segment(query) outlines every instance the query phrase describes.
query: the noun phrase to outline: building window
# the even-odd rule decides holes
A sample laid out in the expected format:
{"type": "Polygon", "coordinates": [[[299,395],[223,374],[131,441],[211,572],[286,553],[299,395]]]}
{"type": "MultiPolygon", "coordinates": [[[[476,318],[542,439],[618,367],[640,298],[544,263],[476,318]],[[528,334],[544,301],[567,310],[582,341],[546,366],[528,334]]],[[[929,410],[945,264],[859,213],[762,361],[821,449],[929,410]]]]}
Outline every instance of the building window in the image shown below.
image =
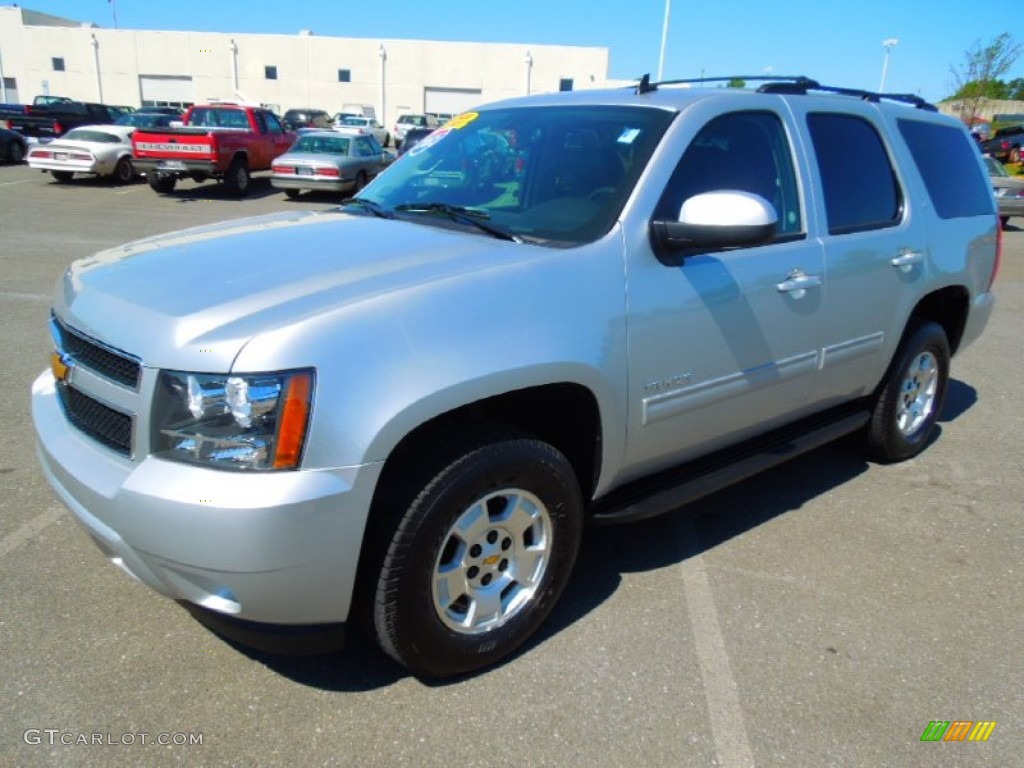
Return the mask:
{"type": "Polygon", "coordinates": [[[347,69],[338,69],[338,82],[347,83],[351,82],[351,70],[347,69]]]}
{"type": "Polygon", "coordinates": [[[54,71],[65,71],[65,63],[63,57],[52,57],[52,67],[54,71]]]}
{"type": "Polygon", "coordinates": [[[559,82],[559,91],[573,91],[573,78],[562,78],[559,82]]]}
{"type": "Polygon", "coordinates": [[[273,65],[266,65],[265,68],[265,79],[274,80],[278,79],[277,67],[273,65]]]}

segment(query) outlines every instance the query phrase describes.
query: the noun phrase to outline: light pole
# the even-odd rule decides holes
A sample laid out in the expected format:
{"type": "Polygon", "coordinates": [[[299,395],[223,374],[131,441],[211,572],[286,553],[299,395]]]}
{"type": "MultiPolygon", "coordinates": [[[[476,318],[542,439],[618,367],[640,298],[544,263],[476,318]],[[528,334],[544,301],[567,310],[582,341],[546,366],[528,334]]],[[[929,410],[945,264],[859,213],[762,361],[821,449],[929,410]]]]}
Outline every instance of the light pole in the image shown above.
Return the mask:
{"type": "Polygon", "coordinates": [[[533,58],[530,51],[528,50],[525,55],[524,60],[526,75],[525,81],[526,93],[528,97],[531,93],[531,86],[532,74],[533,58]]]}
{"type": "Polygon", "coordinates": [[[663,80],[664,66],[670,17],[670,12],[671,0],[666,0],[661,44],[657,78],[658,82],[663,80]]]}
{"type": "Polygon", "coordinates": [[[881,77],[879,89],[879,92],[884,93],[887,72],[891,50],[895,46],[899,43],[898,38],[889,38],[882,41],[882,44],[885,50],[881,77]]]}

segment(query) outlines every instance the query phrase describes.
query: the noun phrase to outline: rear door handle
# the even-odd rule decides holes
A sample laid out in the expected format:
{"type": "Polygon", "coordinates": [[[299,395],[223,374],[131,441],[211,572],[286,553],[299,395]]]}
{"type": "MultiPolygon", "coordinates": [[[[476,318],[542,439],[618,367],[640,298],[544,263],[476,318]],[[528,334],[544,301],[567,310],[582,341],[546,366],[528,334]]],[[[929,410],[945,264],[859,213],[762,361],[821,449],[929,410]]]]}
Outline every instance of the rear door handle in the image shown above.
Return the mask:
{"type": "Polygon", "coordinates": [[[923,262],[924,256],[922,252],[909,249],[902,249],[900,255],[890,260],[891,265],[897,268],[902,272],[909,273],[914,266],[923,262]]]}

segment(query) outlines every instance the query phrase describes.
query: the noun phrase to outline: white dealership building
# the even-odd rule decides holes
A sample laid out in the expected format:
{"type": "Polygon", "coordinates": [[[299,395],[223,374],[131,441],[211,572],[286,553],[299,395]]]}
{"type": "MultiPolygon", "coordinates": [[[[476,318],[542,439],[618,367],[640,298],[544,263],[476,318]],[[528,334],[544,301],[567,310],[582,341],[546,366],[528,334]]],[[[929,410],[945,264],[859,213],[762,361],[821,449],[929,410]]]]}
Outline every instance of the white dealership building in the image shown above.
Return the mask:
{"type": "Polygon", "coordinates": [[[305,29],[293,34],[242,34],[102,28],[92,23],[59,18],[15,6],[0,6],[0,103],[31,102],[36,95],[56,95],[116,105],[186,105],[213,99],[255,101],[279,111],[307,107],[346,112],[355,105],[370,108],[389,125],[402,112],[453,114],[485,102],[537,92],[608,86],[609,50],[597,47],[326,37],[305,29]]]}

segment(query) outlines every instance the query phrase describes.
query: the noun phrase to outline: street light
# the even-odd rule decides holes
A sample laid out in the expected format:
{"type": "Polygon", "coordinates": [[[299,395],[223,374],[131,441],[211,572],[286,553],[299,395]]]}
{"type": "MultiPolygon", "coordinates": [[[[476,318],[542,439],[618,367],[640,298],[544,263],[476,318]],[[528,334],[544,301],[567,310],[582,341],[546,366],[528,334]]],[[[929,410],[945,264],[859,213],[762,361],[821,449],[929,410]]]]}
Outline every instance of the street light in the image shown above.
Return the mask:
{"type": "Polygon", "coordinates": [[[885,92],[885,85],[888,66],[891,49],[899,43],[898,38],[889,38],[882,41],[882,44],[885,50],[880,84],[879,89],[880,94],[885,92]]]}
{"type": "Polygon", "coordinates": [[[671,0],[666,0],[661,44],[657,78],[659,82],[663,80],[664,65],[670,17],[670,12],[671,0]]]}

